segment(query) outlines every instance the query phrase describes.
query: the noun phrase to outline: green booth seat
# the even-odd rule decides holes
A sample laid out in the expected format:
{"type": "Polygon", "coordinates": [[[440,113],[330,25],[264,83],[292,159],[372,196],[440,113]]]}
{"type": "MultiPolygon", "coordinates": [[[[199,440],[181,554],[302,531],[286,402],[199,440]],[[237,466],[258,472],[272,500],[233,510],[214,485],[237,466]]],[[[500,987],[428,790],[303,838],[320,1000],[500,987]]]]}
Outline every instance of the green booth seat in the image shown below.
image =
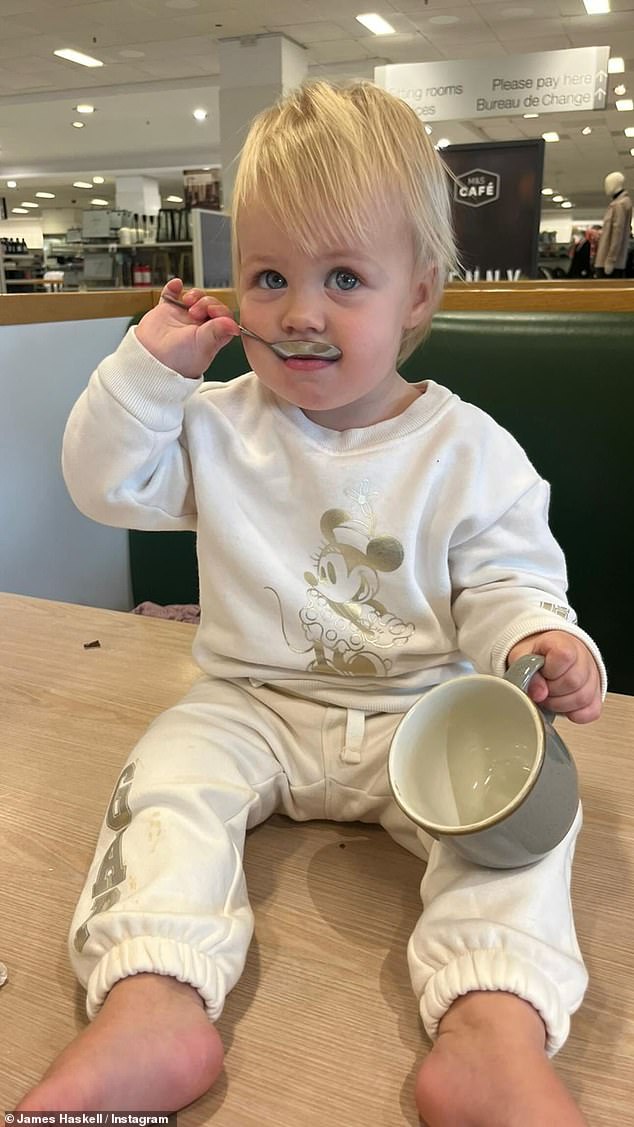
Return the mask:
{"type": "MultiPolygon", "coordinates": [[[[552,484],[550,526],[567,555],[570,598],[582,626],[595,638],[606,660],[612,692],[634,693],[634,624],[632,584],[634,509],[634,315],[625,313],[501,313],[441,312],[435,316],[431,334],[400,370],[411,383],[430,377],[486,411],[516,437],[541,475],[552,484]]],[[[153,533],[130,531],[130,561],[134,604],[147,600],[162,604],[199,601],[194,533],[153,533]]],[[[239,338],[234,339],[219,355],[204,378],[225,381],[250,370],[239,338]]]]}

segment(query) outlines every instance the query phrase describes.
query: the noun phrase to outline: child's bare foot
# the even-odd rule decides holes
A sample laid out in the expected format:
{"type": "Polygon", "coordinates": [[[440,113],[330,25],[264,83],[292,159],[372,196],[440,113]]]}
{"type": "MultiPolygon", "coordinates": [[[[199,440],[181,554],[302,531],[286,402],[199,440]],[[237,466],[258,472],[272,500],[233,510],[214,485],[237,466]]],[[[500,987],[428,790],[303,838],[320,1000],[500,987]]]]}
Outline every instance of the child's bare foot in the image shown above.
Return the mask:
{"type": "Polygon", "coordinates": [[[123,979],[113,987],[97,1017],[58,1057],[40,1082],[19,1104],[19,1111],[85,1111],[106,1110],[171,1112],[179,1110],[207,1091],[215,1081],[223,1066],[223,1047],[219,1034],[207,1018],[200,995],[190,986],[175,979],[154,974],[141,974],[123,979]]]}
{"type": "Polygon", "coordinates": [[[585,1121],[571,1096],[556,1074],[544,1052],[544,1025],[533,1007],[513,995],[501,992],[474,992],[457,1000],[442,1020],[438,1039],[419,1070],[416,1086],[416,1101],[419,1113],[426,1127],[541,1127],[552,1124],[562,1127],[584,1127],[585,1121]]]}

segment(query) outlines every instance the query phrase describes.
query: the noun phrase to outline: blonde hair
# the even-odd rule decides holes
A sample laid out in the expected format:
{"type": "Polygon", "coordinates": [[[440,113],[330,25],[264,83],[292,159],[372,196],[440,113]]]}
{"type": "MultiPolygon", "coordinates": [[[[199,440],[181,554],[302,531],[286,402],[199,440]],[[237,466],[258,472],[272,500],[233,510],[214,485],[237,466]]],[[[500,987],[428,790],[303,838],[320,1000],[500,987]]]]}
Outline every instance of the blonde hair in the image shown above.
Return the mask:
{"type": "Polygon", "coordinates": [[[368,81],[338,86],[322,81],[306,83],[255,118],[240,156],[233,193],[232,212],[234,279],[240,285],[240,219],[255,199],[264,205],[275,223],[290,234],[307,254],[316,254],[325,241],[366,240],[376,221],[377,206],[392,210],[399,206],[412,231],[415,267],[424,270],[428,276],[430,316],[423,325],[404,331],[398,361],[408,357],[427,333],[432,316],[440,302],[448,272],[456,268],[456,253],[452,227],[448,174],[414,111],[403,101],[368,81]]]}

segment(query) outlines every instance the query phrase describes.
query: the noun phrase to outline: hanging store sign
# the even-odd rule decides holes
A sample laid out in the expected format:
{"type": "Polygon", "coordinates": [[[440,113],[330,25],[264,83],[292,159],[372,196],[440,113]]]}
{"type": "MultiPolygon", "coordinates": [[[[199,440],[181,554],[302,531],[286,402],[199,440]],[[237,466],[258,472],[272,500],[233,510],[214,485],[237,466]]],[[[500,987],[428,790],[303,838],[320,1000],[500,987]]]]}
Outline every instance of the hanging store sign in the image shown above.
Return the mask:
{"type": "Polygon", "coordinates": [[[606,108],[609,47],[589,47],[489,59],[387,65],[375,67],[374,77],[376,84],[405,100],[425,122],[525,114],[529,112],[542,114],[586,110],[602,110],[606,108]]]}

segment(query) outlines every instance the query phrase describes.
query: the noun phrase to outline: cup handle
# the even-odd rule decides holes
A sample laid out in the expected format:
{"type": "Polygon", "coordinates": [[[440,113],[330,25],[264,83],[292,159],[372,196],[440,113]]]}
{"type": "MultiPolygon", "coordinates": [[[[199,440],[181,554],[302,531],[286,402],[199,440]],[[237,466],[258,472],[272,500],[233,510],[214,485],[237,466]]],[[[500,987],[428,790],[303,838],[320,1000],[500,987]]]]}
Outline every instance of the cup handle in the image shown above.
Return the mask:
{"type": "MultiPolygon", "coordinates": [[[[544,666],[544,656],[534,654],[526,654],[516,660],[508,669],[504,675],[504,679],[510,682],[526,693],[532,677],[544,666]]],[[[556,713],[537,705],[548,722],[553,723],[556,718],[556,713]]]]}

